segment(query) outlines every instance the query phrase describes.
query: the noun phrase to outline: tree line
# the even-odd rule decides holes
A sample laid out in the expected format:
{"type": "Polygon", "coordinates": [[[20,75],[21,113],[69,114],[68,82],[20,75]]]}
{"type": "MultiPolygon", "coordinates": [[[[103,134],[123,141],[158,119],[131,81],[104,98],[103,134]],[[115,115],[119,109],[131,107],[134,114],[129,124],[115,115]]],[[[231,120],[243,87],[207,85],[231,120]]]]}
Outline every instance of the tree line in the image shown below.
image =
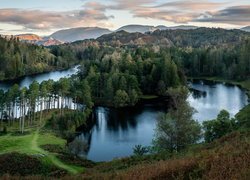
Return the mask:
{"type": "Polygon", "coordinates": [[[43,112],[52,109],[60,109],[60,115],[63,116],[65,109],[70,109],[78,111],[85,112],[92,108],[93,104],[90,92],[90,88],[87,81],[72,81],[68,78],[62,78],[57,82],[52,80],[44,81],[40,84],[35,81],[28,87],[20,88],[17,84],[13,86],[6,92],[0,89],[0,116],[2,128],[4,122],[13,125],[18,119],[20,132],[24,132],[25,125],[28,126],[33,125],[35,120],[43,121],[43,112]]]}

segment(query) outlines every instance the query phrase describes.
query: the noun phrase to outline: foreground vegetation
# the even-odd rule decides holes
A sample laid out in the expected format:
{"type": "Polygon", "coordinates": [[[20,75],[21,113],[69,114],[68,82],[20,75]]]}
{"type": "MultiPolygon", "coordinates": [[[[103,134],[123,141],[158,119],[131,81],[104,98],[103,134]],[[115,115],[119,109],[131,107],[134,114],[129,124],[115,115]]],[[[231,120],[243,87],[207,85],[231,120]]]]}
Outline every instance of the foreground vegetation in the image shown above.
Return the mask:
{"type": "MultiPolygon", "coordinates": [[[[9,132],[2,133],[0,136],[0,158],[9,158],[11,161],[3,163],[6,164],[10,164],[4,168],[0,172],[2,175],[6,173],[26,175],[37,174],[50,176],[49,175],[55,176],[69,173],[71,174],[75,174],[83,171],[83,167],[68,164],[62,161],[57,157],[57,153],[49,152],[42,148],[48,146],[55,146],[64,149],[66,148],[66,140],[61,138],[56,131],[53,132],[50,130],[41,126],[39,120],[35,120],[32,127],[27,128],[23,135],[19,131],[12,126],[10,127],[9,132]],[[17,172],[14,168],[18,169],[18,163],[30,163],[28,162],[18,162],[17,160],[21,158],[30,158],[34,160],[40,166],[36,167],[31,165],[35,171],[30,170],[29,173],[25,173],[27,167],[24,164],[17,172]],[[38,170],[41,165],[45,170],[47,167],[49,171],[38,170]],[[13,166],[13,169],[9,168],[8,170],[9,166],[13,166]],[[16,158],[12,158],[13,153],[16,158]]],[[[53,111],[52,112],[46,113],[44,118],[46,121],[43,122],[44,125],[49,117],[53,114],[57,112],[53,111]]]]}
{"type": "MultiPolygon", "coordinates": [[[[196,145],[192,145],[178,152],[168,153],[164,152],[148,155],[136,155],[129,158],[125,158],[114,160],[110,162],[94,163],[77,158],[65,156],[62,148],[58,148],[65,142],[61,139],[52,135],[48,136],[39,131],[39,137],[37,143],[46,150],[39,151],[34,145],[27,146],[27,143],[23,140],[27,138],[34,139],[35,133],[22,136],[21,141],[25,142],[26,148],[22,150],[21,145],[19,153],[24,153],[30,156],[14,154],[8,155],[0,155],[0,162],[4,162],[5,166],[0,170],[1,174],[9,173],[11,175],[17,175],[17,171],[21,175],[25,175],[27,179],[41,179],[44,177],[36,175],[42,174],[48,176],[60,177],[62,179],[150,179],[235,179],[247,179],[250,174],[250,163],[249,159],[250,153],[250,143],[249,122],[250,106],[248,106],[237,114],[236,118],[241,122],[237,129],[225,134],[209,143],[205,143],[196,145]],[[23,158],[29,158],[30,163],[24,167],[25,162],[23,158]],[[29,164],[36,163],[38,158],[40,166],[29,166],[29,164]],[[13,157],[23,162],[20,167],[17,160],[13,160],[9,157],[13,157]],[[64,164],[60,166],[53,158],[64,164]],[[8,163],[12,165],[12,171],[8,169],[9,167],[8,163]],[[79,173],[73,176],[67,173],[72,173],[79,173]],[[25,167],[31,167],[30,172],[25,167]],[[45,167],[50,170],[43,171],[45,167]],[[50,146],[43,146],[46,144],[50,144],[50,146]],[[7,157],[9,161],[4,161],[7,157]],[[82,167],[84,167],[84,172],[82,172],[82,167]],[[64,171],[58,170],[63,168],[64,171]]],[[[9,143],[14,139],[15,135],[8,135],[11,139],[8,138],[9,143]]],[[[0,136],[1,144],[8,136],[0,136]]],[[[14,178],[18,178],[19,176],[9,176],[4,175],[3,177],[14,178]]],[[[16,147],[12,144],[13,149],[8,151],[16,151],[16,147]]]]}

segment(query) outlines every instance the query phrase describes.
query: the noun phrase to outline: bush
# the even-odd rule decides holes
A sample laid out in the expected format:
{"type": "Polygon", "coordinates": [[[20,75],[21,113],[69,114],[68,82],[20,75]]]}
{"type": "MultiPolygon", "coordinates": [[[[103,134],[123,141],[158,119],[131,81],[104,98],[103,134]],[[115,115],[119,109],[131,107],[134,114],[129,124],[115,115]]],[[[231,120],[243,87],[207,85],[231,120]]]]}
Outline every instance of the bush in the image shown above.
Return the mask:
{"type": "Polygon", "coordinates": [[[142,156],[149,152],[149,148],[148,147],[144,147],[141,145],[136,145],[133,149],[133,151],[134,155],[138,156],[142,156]]]}
{"type": "Polygon", "coordinates": [[[50,173],[58,171],[58,169],[57,168],[53,166],[49,166],[48,164],[44,164],[36,157],[29,156],[24,154],[15,153],[11,153],[9,154],[4,154],[0,156],[0,175],[6,174],[15,175],[25,176],[30,175],[50,175],[50,173]]]}
{"type": "Polygon", "coordinates": [[[235,119],[230,119],[230,113],[225,110],[223,110],[218,114],[217,119],[212,120],[203,122],[203,127],[205,131],[204,137],[205,135],[205,141],[207,142],[211,142],[215,139],[217,139],[233,131],[235,126],[235,119]]]}
{"type": "Polygon", "coordinates": [[[249,129],[250,127],[250,105],[247,106],[241,110],[240,111],[236,116],[238,126],[241,128],[249,129]]]}

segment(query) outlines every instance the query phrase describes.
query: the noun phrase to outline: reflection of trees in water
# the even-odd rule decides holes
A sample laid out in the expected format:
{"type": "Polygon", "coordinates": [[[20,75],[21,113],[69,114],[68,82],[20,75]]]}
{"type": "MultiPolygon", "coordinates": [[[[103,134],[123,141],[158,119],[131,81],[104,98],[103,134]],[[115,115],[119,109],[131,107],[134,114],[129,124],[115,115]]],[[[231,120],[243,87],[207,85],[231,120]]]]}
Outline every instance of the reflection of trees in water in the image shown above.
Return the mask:
{"type": "Polygon", "coordinates": [[[68,148],[70,152],[76,156],[83,157],[87,157],[88,151],[89,153],[90,147],[92,134],[91,130],[89,133],[83,133],[75,138],[72,142],[68,143],[68,148]]]}
{"type": "Polygon", "coordinates": [[[204,91],[200,91],[195,89],[190,89],[191,93],[192,93],[192,97],[195,99],[201,98],[201,97],[205,98],[207,95],[208,94],[204,91]]]}
{"type": "Polygon", "coordinates": [[[88,153],[90,149],[91,142],[93,129],[98,123],[97,124],[97,119],[95,115],[95,113],[93,113],[86,124],[87,125],[83,125],[76,129],[79,131],[83,131],[82,132],[81,134],[76,136],[72,142],[68,143],[68,147],[70,152],[75,155],[77,156],[86,158],[88,153]]]}
{"type": "Polygon", "coordinates": [[[100,132],[105,131],[104,133],[108,133],[106,131],[108,131],[114,136],[118,135],[121,131],[124,136],[128,136],[125,134],[127,133],[132,129],[137,129],[138,125],[137,117],[145,111],[151,111],[153,107],[149,106],[145,106],[145,104],[142,106],[130,108],[123,108],[119,109],[111,108],[107,108],[99,107],[95,108],[95,112],[93,114],[92,118],[88,120],[87,125],[88,126],[83,126],[77,129],[78,131],[82,131],[82,133],[78,136],[76,136],[74,140],[70,143],[68,145],[71,153],[81,157],[85,157],[87,156],[90,149],[92,137],[92,133],[95,131],[100,132]]]}
{"type": "Polygon", "coordinates": [[[113,131],[116,132],[121,130],[123,131],[127,131],[130,129],[136,129],[138,124],[138,123],[136,119],[136,115],[138,115],[138,107],[136,110],[118,109],[110,109],[110,112],[109,112],[105,115],[108,116],[107,121],[107,127],[109,131],[113,131]]]}

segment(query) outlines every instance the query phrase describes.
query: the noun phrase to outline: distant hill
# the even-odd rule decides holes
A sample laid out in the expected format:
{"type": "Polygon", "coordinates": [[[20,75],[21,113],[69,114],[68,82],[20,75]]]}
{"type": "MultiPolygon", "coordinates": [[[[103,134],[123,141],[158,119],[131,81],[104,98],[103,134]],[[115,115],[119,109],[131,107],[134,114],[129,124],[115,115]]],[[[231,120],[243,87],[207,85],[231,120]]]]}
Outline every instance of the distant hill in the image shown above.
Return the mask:
{"type": "Polygon", "coordinates": [[[171,41],[175,46],[182,47],[195,47],[193,48],[212,46],[219,46],[228,45],[239,44],[245,39],[249,37],[250,35],[248,32],[244,32],[240,30],[235,29],[231,30],[228,30],[220,28],[194,28],[196,29],[191,29],[187,30],[183,29],[170,29],[159,31],[161,30],[157,30],[151,33],[148,34],[152,36],[157,36],[164,37],[171,41]]]}
{"type": "Polygon", "coordinates": [[[20,35],[16,35],[14,36],[18,38],[22,41],[32,41],[30,42],[42,41],[43,39],[43,38],[35,34],[18,34],[20,35]]]}
{"type": "Polygon", "coordinates": [[[137,32],[138,32],[142,33],[155,31],[157,29],[153,26],[143,25],[125,25],[127,26],[123,26],[116,30],[118,33],[118,31],[122,31],[122,30],[130,33],[137,32]]]}
{"type": "Polygon", "coordinates": [[[111,31],[107,29],[96,27],[83,27],[79,28],[74,28],[70,29],[62,30],[56,32],[49,36],[51,37],[58,40],[65,42],[71,42],[81,40],[90,39],[94,39],[99,37],[105,34],[107,34],[111,33],[111,31]]]}
{"type": "MultiPolygon", "coordinates": [[[[165,29],[175,30],[179,29],[184,30],[188,30],[200,28],[196,26],[180,25],[180,26],[176,26],[168,27],[165,29]]],[[[162,30],[164,29],[159,29],[162,30]]]]}
{"type": "Polygon", "coordinates": [[[13,36],[17,38],[21,41],[22,41],[33,44],[46,46],[57,45],[63,44],[64,42],[57,40],[53,38],[43,37],[41,37],[35,34],[21,34],[13,36]]]}
{"type": "Polygon", "coordinates": [[[46,37],[45,38],[44,37],[42,41],[39,41],[35,44],[46,46],[59,45],[65,43],[61,41],[53,38],[51,36],[50,38],[46,37]]]}
{"type": "Polygon", "coordinates": [[[152,45],[171,46],[172,45],[170,41],[166,38],[157,36],[153,36],[146,34],[145,34],[138,32],[130,33],[124,30],[120,30],[122,31],[115,32],[110,34],[104,35],[96,39],[99,43],[103,44],[107,44],[113,46],[127,45],[132,46],[151,45],[152,45]]]}
{"type": "Polygon", "coordinates": [[[168,27],[163,25],[156,26],[140,25],[127,25],[122,27],[115,31],[119,31],[123,30],[127,32],[133,33],[134,32],[146,33],[147,32],[152,32],[156,30],[162,30],[173,29],[173,30],[177,29],[181,29],[186,30],[199,28],[196,26],[188,26],[184,25],[168,27]]]}
{"type": "Polygon", "coordinates": [[[247,26],[242,28],[240,29],[244,31],[250,32],[250,26],[247,26]]]}

